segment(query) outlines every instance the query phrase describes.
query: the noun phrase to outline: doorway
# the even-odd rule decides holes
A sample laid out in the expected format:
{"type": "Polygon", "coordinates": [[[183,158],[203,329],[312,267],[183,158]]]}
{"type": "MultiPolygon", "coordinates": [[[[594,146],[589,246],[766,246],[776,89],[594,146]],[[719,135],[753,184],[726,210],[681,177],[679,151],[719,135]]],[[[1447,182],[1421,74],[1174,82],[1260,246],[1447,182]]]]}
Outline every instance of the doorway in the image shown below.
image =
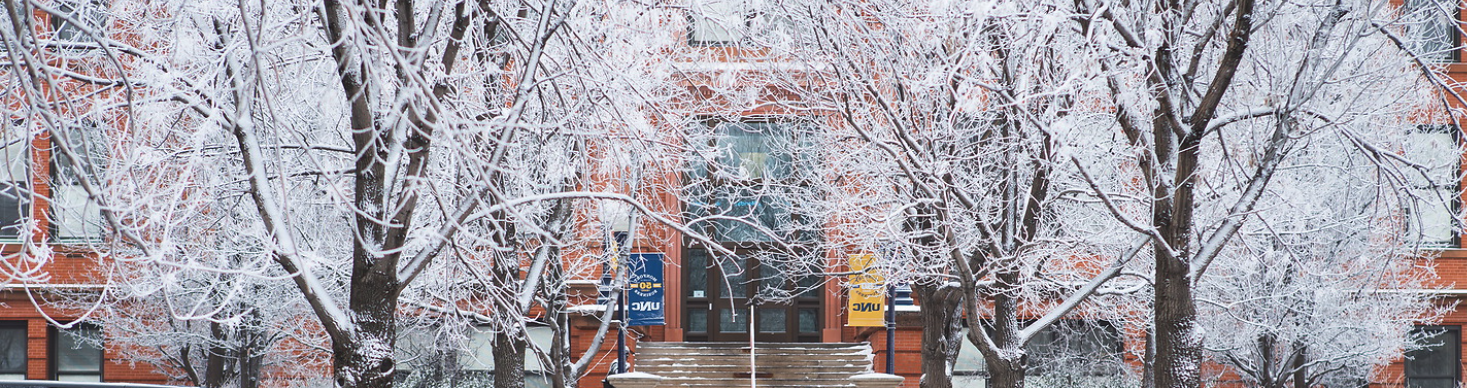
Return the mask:
{"type": "Polygon", "coordinates": [[[715,260],[705,249],[688,249],[685,253],[684,272],[686,285],[682,303],[685,326],[685,340],[692,342],[748,342],[751,318],[756,341],[762,342],[821,342],[822,299],[819,292],[820,279],[815,276],[791,277],[787,268],[790,264],[767,252],[753,249],[734,249],[736,256],[715,260]],[[750,318],[750,305],[753,305],[753,316],[750,318]]]}

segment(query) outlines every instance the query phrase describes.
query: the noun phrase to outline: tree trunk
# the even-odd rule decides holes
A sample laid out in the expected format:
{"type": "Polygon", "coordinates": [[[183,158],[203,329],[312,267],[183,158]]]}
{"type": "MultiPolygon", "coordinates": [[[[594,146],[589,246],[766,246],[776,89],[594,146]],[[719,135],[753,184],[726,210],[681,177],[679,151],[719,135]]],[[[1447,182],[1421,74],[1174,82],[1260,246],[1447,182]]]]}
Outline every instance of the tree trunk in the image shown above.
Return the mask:
{"type": "Polygon", "coordinates": [[[1196,332],[1196,310],[1191,281],[1187,273],[1188,268],[1185,263],[1174,258],[1159,258],[1154,292],[1155,308],[1154,322],[1155,332],[1155,358],[1152,372],[1155,380],[1154,388],[1195,388],[1200,386],[1200,378],[1201,344],[1196,332]]]}
{"type": "Polygon", "coordinates": [[[358,334],[358,340],[348,344],[333,344],[333,364],[338,388],[391,388],[394,365],[390,356],[390,340],[382,338],[378,333],[368,333],[364,332],[358,334]]]}
{"type": "Polygon", "coordinates": [[[226,365],[229,358],[230,349],[223,345],[228,339],[222,324],[212,320],[209,324],[211,341],[206,349],[204,380],[201,385],[207,388],[221,388],[228,379],[226,365]]]}
{"type": "Polygon", "coordinates": [[[255,388],[259,387],[260,372],[265,346],[264,341],[257,325],[262,324],[256,315],[252,313],[247,319],[247,323],[240,328],[239,332],[240,342],[237,360],[239,365],[237,372],[239,384],[238,388],[255,388]]]}
{"type": "MultiPolygon", "coordinates": [[[[494,369],[494,388],[524,388],[525,333],[520,331],[518,307],[515,302],[518,291],[525,286],[520,280],[521,265],[520,258],[516,253],[495,253],[495,259],[490,270],[491,293],[499,294],[492,301],[496,311],[510,315],[501,317],[503,328],[494,334],[494,341],[492,346],[494,369]]],[[[491,215],[495,229],[491,236],[496,247],[507,248],[516,246],[514,224],[505,212],[499,210],[491,215]]],[[[490,178],[498,183],[500,178],[497,174],[490,178]]]]}
{"type": "Polygon", "coordinates": [[[349,304],[356,330],[349,338],[351,343],[333,343],[333,362],[338,388],[392,388],[396,366],[393,352],[395,348],[397,296],[398,283],[394,267],[388,267],[383,271],[369,271],[361,275],[354,274],[349,304]]]}
{"type": "Polygon", "coordinates": [[[1260,365],[1257,366],[1257,379],[1261,388],[1284,388],[1284,376],[1278,375],[1275,370],[1277,368],[1274,364],[1276,341],[1276,337],[1270,333],[1266,333],[1259,336],[1256,341],[1257,343],[1260,365]]]}
{"type": "Polygon", "coordinates": [[[494,335],[495,341],[493,346],[494,366],[494,388],[523,388],[525,384],[525,371],[524,362],[526,351],[526,345],[521,332],[516,331],[504,330],[494,335]]]}
{"type": "Polygon", "coordinates": [[[922,376],[920,382],[920,388],[952,388],[952,384],[950,372],[960,349],[962,339],[960,333],[963,326],[961,313],[962,297],[961,288],[954,287],[923,285],[913,285],[913,290],[921,304],[922,339],[921,356],[921,363],[922,376]]]}
{"type": "Polygon", "coordinates": [[[1026,366],[1022,360],[1010,360],[996,363],[992,362],[988,363],[989,369],[990,379],[988,387],[993,388],[1023,388],[1025,385],[1025,380],[1026,366]]]}
{"type": "Polygon", "coordinates": [[[1170,155],[1176,150],[1175,162],[1165,157],[1159,158],[1160,171],[1169,171],[1168,164],[1175,163],[1174,177],[1167,178],[1158,176],[1152,188],[1152,223],[1170,249],[1154,249],[1153,325],[1155,341],[1153,370],[1154,388],[1195,388],[1200,386],[1201,343],[1196,331],[1196,309],[1189,263],[1185,260],[1191,256],[1192,222],[1195,199],[1193,193],[1195,187],[1200,145],[1197,136],[1185,136],[1177,144],[1173,128],[1163,117],[1165,113],[1159,107],[1152,126],[1155,155],[1170,155]]]}
{"type": "MultiPolygon", "coordinates": [[[[1019,279],[1019,274],[1014,272],[1000,272],[994,275],[997,281],[995,290],[991,293],[994,306],[992,319],[993,327],[990,333],[997,352],[985,352],[985,360],[990,376],[990,388],[1024,388],[1027,369],[1027,356],[1023,352],[1025,344],[1019,340],[1019,301],[1011,296],[1019,279]]],[[[969,316],[969,319],[979,319],[979,317],[969,316]]]]}
{"type": "Polygon", "coordinates": [[[1295,354],[1292,360],[1293,376],[1293,384],[1294,388],[1310,388],[1310,381],[1307,364],[1308,358],[1307,353],[1308,349],[1306,344],[1296,342],[1294,345],[1295,354]]]}

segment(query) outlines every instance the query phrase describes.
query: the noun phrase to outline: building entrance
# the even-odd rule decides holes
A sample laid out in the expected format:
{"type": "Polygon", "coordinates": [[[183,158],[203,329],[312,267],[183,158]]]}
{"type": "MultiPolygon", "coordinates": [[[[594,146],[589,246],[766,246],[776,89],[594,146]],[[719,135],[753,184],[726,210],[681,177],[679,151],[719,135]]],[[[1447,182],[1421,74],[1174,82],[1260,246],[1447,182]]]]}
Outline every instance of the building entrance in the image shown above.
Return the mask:
{"type": "Polygon", "coordinates": [[[788,274],[802,272],[790,270],[791,263],[781,260],[779,256],[753,250],[736,250],[739,254],[735,257],[714,258],[705,249],[690,249],[686,252],[683,270],[686,277],[682,303],[687,341],[748,342],[751,320],[756,340],[763,342],[820,342],[822,298],[819,293],[819,278],[813,276],[795,277],[788,274]],[[751,305],[754,313],[750,317],[751,305]]]}

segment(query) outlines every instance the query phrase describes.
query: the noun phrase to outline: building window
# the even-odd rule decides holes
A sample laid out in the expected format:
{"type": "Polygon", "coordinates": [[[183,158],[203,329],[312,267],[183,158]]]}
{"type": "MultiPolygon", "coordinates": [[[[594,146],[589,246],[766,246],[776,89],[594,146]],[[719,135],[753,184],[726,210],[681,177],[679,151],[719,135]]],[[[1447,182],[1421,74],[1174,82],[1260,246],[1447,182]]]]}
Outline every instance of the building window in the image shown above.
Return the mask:
{"type": "Polygon", "coordinates": [[[1407,181],[1412,186],[1412,194],[1417,200],[1409,204],[1411,217],[1407,220],[1408,236],[1412,239],[1419,238],[1423,246],[1438,248],[1456,247],[1458,242],[1453,214],[1458,210],[1461,163],[1461,153],[1458,146],[1459,132],[1454,125],[1420,125],[1410,134],[1404,146],[1408,160],[1425,166],[1425,171],[1405,170],[1407,181]]]}
{"type": "MultiPolygon", "coordinates": [[[[471,331],[469,345],[459,359],[462,370],[472,376],[486,382],[492,382],[494,377],[493,340],[493,332],[488,328],[481,328],[471,331]]],[[[547,368],[543,367],[537,354],[531,347],[537,347],[546,352],[550,352],[553,335],[553,329],[547,326],[539,325],[528,325],[526,329],[527,347],[524,358],[525,388],[545,388],[551,385],[547,372],[547,368]]]]}
{"type": "Polygon", "coordinates": [[[695,0],[688,6],[690,23],[689,40],[691,44],[716,46],[729,45],[748,45],[771,46],[802,38],[791,19],[774,11],[773,4],[765,4],[765,0],[695,0]]]}
{"type": "Polygon", "coordinates": [[[31,215],[30,166],[30,137],[16,131],[7,131],[6,136],[0,136],[0,161],[5,165],[0,170],[0,239],[13,240],[20,237],[31,215]]]}
{"type": "Polygon", "coordinates": [[[100,32],[106,21],[106,15],[107,5],[105,0],[74,0],[59,2],[55,5],[55,9],[66,17],[51,16],[51,24],[57,40],[70,42],[89,41],[96,39],[88,36],[84,30],[89,29],[95,32],[100,32]],[[72,22],[83,23],[85,28],[77,25],[72,22]]]}
{"type": "Polygon", "coordinates": [[[103,353],[101,328],[95,325],[83,323],[68,329],[53,328],[51,356],[52,378],[59,381],[84,382],[102,382],[103,353]]]}
{"type": "Polygon", "coordinates": [[[1422,347],[1405,353],[1405,371],[1408,388],[1457,388],[1460,380],[1461,360],[1461,349],[1460,326],[1417,326],[1412,333],[1412,338],[1422,338],[1422,347]]]}
{"type": "Polygon", "coordinates": [[[27,367],[27,327],[25,321],[2,321],[0,325],[0,381],[25,380],[27,367]]]}
{"type": "MultiPolygon", "coordinates": [[[[449,383],[467,386],[491,386],[494,378],[494,367],[493,349],[494,329],[487,327],[476,328],[464,333],[445,332],[431,328],[418,327],[400,329],[396,351],[399,372],[396,387],[434,387],[449,383]]],[[[548,368],[543,367],[537,354],[529,346],[534,346],[546,352],[550,352],[554,329],[548,326],[531,324],[526,327],[526,336],[529,340],[524,358],[525,372],[525,387],[532,388],[547,387],[551,385],[548,368]]]]}
{"type": "Polygon", "coordinates": [[[696,156],[690,179],[688,201],[689,219],[704,219],[701,226],[708,235],[725,242],[772,242],[782,237],[804,240],[818,236],[819,226],[799,216],[791,199],[800,197],[808,183],[817,177],[812,169],[817,157],[808,139],[812,134],[809,126],[797,123],[757,122],[720,122],[713,125],[709,152],[696,156]]]}
{"type": "Polygon", "coordinates": [[[460,371],[468,379],[479,379],[485,381],[491,381],[494,369],[493,348],[493,331],[489,328],[477,328],[469,333],[467,346],[458,357],[460,371]]]}
{"type": "MultiPolygon", "coordinates": [[[[1130,384],[1122,383],[1126,369],[1123,357],[1123,337],[1118,327],[1109,321],[1068,319],[1056,323],[1035,334],[1025,348],[1028,359],[1027,375],[1031,378],[1031,385],[1044,386],[1125,386],[1130,384]]],[[[960,335],[960,350],[953,367],[954,387],[966,384],[979,384],[987,378],[986,363],[979,351],[967,338],[968,329],[963,328],[960,335]]]]}
{"type": "Polygon", "coordinates": [[[1066,319],[1058,322],[1038,332],[1026,346],[1026,352],[1029,356],[1030,374],[1042,375],[1065,374],[1077,376],[1118,376],[1124,368],[1122,354],[1123,339],[1119,329],[1109,321],[1066,319]]]}
{"type": "Polygon", "coordinates": [[[1460,10],[1455,0],[1404,0],[1401,9],[1402,18],[1406,24],[1408,42],[1413,52],[1426,61],[1440,63],[1455,62],[1460,59],[1459,52],[1460,38],[1458,23],[1460,10]]]}
{"type": "Polygon", "coordinates": [[[82,241],[99,239],[101,235],[103,222],[99,205],[92,200],[82,185],[82,180],[87,179],[96,187],[100,187],[98,179],[105,172],[108,151],[106,138],[100,127],[89,121],[82,125],[66,127],[65,139],[71,156],[61,150],[57,139],[53,138],[51,157],[51,200],[50,207],[52,235],[54,239],[64,241],[82,241]]]}
{"type": "Polygon", "coordinates": [[[953,365],[952,382],[954,387],[985,386],[987,378],[986,362],[978,349],[967,337],[969,328],[962,328],[959,337],[959,351],[953,365]]]}

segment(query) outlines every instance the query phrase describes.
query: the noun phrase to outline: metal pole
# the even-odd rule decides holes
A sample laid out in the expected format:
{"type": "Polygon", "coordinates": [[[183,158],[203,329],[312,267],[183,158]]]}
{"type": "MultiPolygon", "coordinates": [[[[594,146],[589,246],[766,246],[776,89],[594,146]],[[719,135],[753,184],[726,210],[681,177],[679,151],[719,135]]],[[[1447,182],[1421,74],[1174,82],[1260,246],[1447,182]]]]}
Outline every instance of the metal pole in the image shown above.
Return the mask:
{"type": "Polygon", "coordinates": [[[618,347],[617,369],[618,373],[626,373],[628,369],[627,362],[626,331],[626,319],[627,319],[625,302],[626,288],[624,284],[623,291],[619,293],[617,303],[617,311],[620,315],[618,322],[618,334],[617,349],[618,347]]]}
{"type": "Polygon", "coordinates": [[[895,313],[895,296],[893,286],[889,285],[887,287],[886,334],[886,345],[887,349],[886,370],[886,374],[895,374],[894,368],[895,364],[895,336],[896,332],[895,313]]]}
{"type": "Polygon", "coordinates": [[[753,303],[749,303],[749,314],[748,319],[749,323],[750,355],[750,388],[757,388],[756,379],[757,370],[756,367],[756,356],[755,339],[756,331],[755,322],[756,320],[754,315],[755,307],[753,303]]]}
{"type": "Polygon", "coordinates": [[[616,312],[619,316],[618,321],[618,334],[617,347],[618,351],[617,366],[617,373],[624,373],[628,372],[626,328],[628,318],[626,308],[626,300],[629,289],[630,267],[629,256],[622,255],[622,250],[630,240],[628,232],[613,232],[611,245],[614,249],[615,260],[620,264],[613,270],[617,272],[614,276],[621,281],[620,287],[622,288],[618,294],[616,312]]]}

